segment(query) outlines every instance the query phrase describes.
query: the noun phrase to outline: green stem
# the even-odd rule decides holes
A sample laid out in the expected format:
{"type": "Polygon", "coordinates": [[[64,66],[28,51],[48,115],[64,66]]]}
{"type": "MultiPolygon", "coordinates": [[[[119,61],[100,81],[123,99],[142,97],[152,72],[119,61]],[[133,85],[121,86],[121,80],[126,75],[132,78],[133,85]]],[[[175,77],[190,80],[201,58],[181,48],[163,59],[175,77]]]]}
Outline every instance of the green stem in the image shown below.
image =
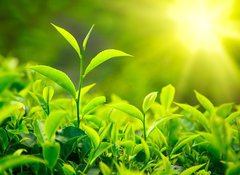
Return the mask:
{"type": "Polygon", "coordinates": [[[144,112],[143,124],[144,136],[144,140],[146,141],[147,140],[146,129],[146,116],[144,112]]]}
{"type": "Polygon", "coordinates": [[[78,122],[77,125],[79,128],[80,124],[80,114],[81,106],[80,108],[81,104],[81,91],[83,79],[83,58],[80,58],[80,73],[79,82],[78,89],[78,93],[76,101],[77,111],[77,118],[78,122]]]}

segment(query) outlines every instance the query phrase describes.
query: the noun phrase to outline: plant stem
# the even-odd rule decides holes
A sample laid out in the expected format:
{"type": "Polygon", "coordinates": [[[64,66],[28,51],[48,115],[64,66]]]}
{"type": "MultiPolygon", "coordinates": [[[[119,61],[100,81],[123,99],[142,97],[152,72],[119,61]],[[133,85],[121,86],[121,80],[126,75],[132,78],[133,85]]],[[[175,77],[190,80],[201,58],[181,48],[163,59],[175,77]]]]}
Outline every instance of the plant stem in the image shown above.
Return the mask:
{"type": "Polygon", "coordinates": [[[77,125],[79,128],[80,124],[80,114],[81,106],[80,108],[81,104],[81,91],[83,79],[83,58],[80,58],[80,73],[79,82],[78,89],[78,93],[76,101],[77,111],[77,121],[78,119],[77,123],[78,121],[77,125]]]}
{"type": "Polygon", "coordinates": [[[146,116],[144,112],[143,124],[144,136],[144,140],[146,141],[147,140],[146,131],[146,116]]]}

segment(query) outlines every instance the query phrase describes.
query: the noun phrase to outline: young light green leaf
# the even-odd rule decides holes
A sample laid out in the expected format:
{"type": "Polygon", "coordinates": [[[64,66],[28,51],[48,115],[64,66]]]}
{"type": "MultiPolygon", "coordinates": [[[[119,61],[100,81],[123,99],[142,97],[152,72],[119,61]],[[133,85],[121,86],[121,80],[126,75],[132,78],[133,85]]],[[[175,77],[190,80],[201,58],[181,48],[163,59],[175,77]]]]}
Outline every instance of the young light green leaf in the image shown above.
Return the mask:
{"type": "Polygon", "coordinates": [[[206,117],[198,110],[195,107],[185,104],[176,103],[179,107],[190,113],[193,116],[191,117],[195,117],[196,120],[204,127],[206,131],[210,131],[209,123],[206,117]]]}
{"type": "Polygon", "coordinates": [[[149,109],[150,109],[151,105],[155,102],[158,92],[151,92],[153,93],[149,93],[144,99],[142,106],[142,108],[145,114],[149,109]]]}
{"type": "Polygon", "coordinates": [[[81,98],[91,90],[96,84],[97,83],[93,83],[91,84],[86,86],[81,89],[81,98]]]}
{"type": "Polygon", "coordinates": [[[0,77],[0,93],[2,93],[12,82],[13,84],[13,82],[18,76],[16,74],[10,73],[5,73],[1,72],[0,77]]]}
{"type": "Polygon", "coordinates": [[[48,117],[45,122],[44,129],[44,131],[48,140],[53,141],[55,138],[55,133],[59,127],[65,119],[67,115],[68,114],[64,111],[55,111],[57,112],[52,112],[48,117]]]}
{"type": "Polygon", "coordinates": [[[153,123],[149,129],[148,128],[147,135],[149,135],[156,127],[157,129],[157,127],[159,124],[170,120],[173,119],[177,118],[182,117],[182,115],[176,114],[173,114],[169,115],[165,117],[160,118],[160,119],[153,123]]]}
{"type": "Polygon", "coordinates": [[[80,58],[81,58],[81,54],[79,46],[76,40],[69,32],[64,29],[60,27],[55,25],[56,24],[51,23],[52,26],[55,27],[55,28],[68,42],[75,50],[77,53],[79,57],[80,58]]]}
{"type": "Polygon", "coordinates": [[[33,123],[34,134],[37,138],[37,140],[42,146],[43,144],[46,139],[45,135],[44,134],[44,127],[43,123],[38,120],[35,120],[33,123]]]}
{"type": "Polygon", "coordinates": [[[162,90],[160,96],[160,101],[163,106],[166,109],[164,110],[168,110],[170,107],[173,101],[175,94],[175,88],[170,84],[162,88],[162,90]]]}
{"type": "Polygon", "coordinates": [[[47,143],[44,143],[43,148],[43,156],[46,161],[47,165],[50,169],[54,169],[53,168],[55,165],[59,157],[60,153],[60,144],[57,142],[52,142],[54,143],[49,142],[45,142],[47,143]]]}
{"type": "Polygon", "coordinates": [[[90,63],[87,67],[85,71],[84,76],[85,76],[92,70],[99,65],[108,60],[112,58],[128,56],[132,56],[128,54],[118,50],[112,49],[108,49],[106,50],[105,50],[99,53],[92,59],[90,63]]]}
{"type": "Polygon", "coordinates": [[[18,109],[18,106],[14,105],[7,105],[9,106],[5,106],[1,108],[0,113],[0,126],[1,124],[6,118],[10,117],[12,113],[18,109]]]}
{"type": "Polygon", "coordinates": [[[62,167],[63,170],[65,175],[76,175],[76,172],[73,167],[69,164],[64,163],[62,167]]]}
{"type": "Polygon", "coordinates": [[[39,158],[34,156],[24,155],[8,155],[3,157],[0,160],[0,173],[2,173],[7,170],[10,169],[17,167],[21,167],[19,166],[35,163],[43,163],[44,165],[45,161],[39,158]]]}
{"type": "Polygon", "coordinates": [[[28,67],[33,70],[34,70],[39,73],[47,77],[56,83],[63,88],[74,98],[75,98],[75,96],[76,90],[74,85],[69,77],[63,72],[54,68],[48,66],[42,65],[36,65],[38,66],[34,66],[28,67]]]}
{"type": "Polygon", "coordinates": [[[193,166],[183,171],[180,175],[191,175],[205,165],[205,162],[204,164],[193,166]]]}
{"type": "Polygon", "coordinates": [[[93,145],[95,149],[99,146],[100,142],[100,137],[96,131],[90,127],[86,126],[87,125],[82,125],[82,127],[84,131],[88,136],[92,142],[93,145]]]}
{"type": "Polygon", "coordinates": [[[98,96],[100,97],[97,97],[93,99],[85,106],[84,106],[82,114],[85,115],[96,109],[97,107],[105,103],[106,101],[106,97],[102,96],[98,96]]]}
{"type": "Polygon", "coordinates": [[[142,113],[139,109],[132,105],[125,103],[120,103],[118,104],[111,104],[110,106],[116,109],[126,113],[142,121],[143,121],[143,117],[144,118],[142,113]]]}
{"type": "Polygon", "coordinates": [[[227,104],[223,104],[218,107],[216,111],[216,114],[221,117],[224,118],[225,118],[230,115],[233,107],[233,103],[225,103],[227,104]]]}
{"type": "Polygon", "coordinates": [[[171,154],[173,154],[182,147],[196,138],[199,137],[199,134],[196,134],[189,136],[182,139],[178,141],[178,142],[173,149],[171,154]]]}
{"type": "Polygon", "coordinates": [[[148,162],[150,158],[150,152],[149,147],[145,140],[142,138],[141,139],[141,143],[143,146],[145,154],[145,162],[148,162]]]}
{"type": "Polygon", "coordinates": [[[90,162],[90,165],[104,152],[108,150],[108,149],[113,145],[107,142],[101,142],[99,146],[95,152],[90,162]]]}
{"type": "Polygon", "coordinates": [[[94,27],[94,26],[93,24],[86,36],[83,42],[83,50],[85,51],[86,50],[86,46],[90,35],[94,27]]]}
{"type": "Polygon", "coordinates": [[[194,91],[196,95],[196,97],[198,101],[205,109],[211,113],[214,111],[214,106],[210,101],[209,99],[208,99],[204,96],[196,91],[194,91]]]}
{"type": "Polygon", "coordinates": [[[112,170],[111,172],[111,170],[105,163],[101,162],[100,161],[99,166],[101,171],[103,175],[111,175],[112,170]]]}
{"type": "Polygon", "coordinates": [[[48,86],[44,88],[43,91],[43,98],[47,104],[48,103],[51,101],[51,100],[53,96],[54,92],[54,90],[52,86],[48,86]]]}
{"type": "Polygon", "coordinates": [[[237,112],[234,112],[231,114],[226,118],[225,117],[225,121],[231,124],[235,119],[240,118],[240,111],[235,111],[237,112]]]}

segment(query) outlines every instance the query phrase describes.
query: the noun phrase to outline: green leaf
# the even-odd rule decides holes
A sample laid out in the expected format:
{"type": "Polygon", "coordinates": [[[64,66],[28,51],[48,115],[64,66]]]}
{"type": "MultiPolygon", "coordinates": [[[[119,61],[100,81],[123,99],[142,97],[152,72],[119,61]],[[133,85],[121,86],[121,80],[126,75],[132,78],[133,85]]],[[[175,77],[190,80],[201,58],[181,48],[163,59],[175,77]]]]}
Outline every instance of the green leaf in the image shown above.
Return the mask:
{"type": "Polygon", "coordinates": [[[231,124],[234,120],[240,117],[240,111],[236,111],[238,112],[234,112],[231,114],[226,118],[225,117],[225,121],[231,124]]]}
{"type": "Polygon", "coordinates": [[[63,72],[54,68],[48,66],[42,65],[36,65],[38,66],[34,66],[28,67],[33,70],[34,70],[39,73],[45,76],[53,81],[63,88],[68,92],[69,92],[72,97],[75,98],[75,96],[76,90],[74,85],[69,77],[63,72]]]}
{"type": "Polygon", "coordinates": [[[81,89],[81,98],[91,90],[96,84],[97,83],[93,83],[91,84],[86,86],[81,89]]]}
{"type": "Polygon", "coordinates": [[[210,131],[209,123],[206,117],[198,110],[192,106],[185,104],[175,103],[184,110],[190,113],[192,116],[193,117],[204,127],[206,131],[210,131]]]}
{"type": "Polygon", "coordinates": [[[44,88],[43,91],[43,98],[47,104],[48,103],[51,101],[51,100],[53,96],[54,92],[54,91],[53,87],[49,86],[48,86],[44,88]]]}
{"type": "Polygon", "coordinates": [[[143,121],[143,117],[144,118],[142,113],[139,109],[132,105],[124,103],[120,103],[118,104],[111,104],[110,106],[116,109],[126,113],[142,121],[143,121]]]}
{"type": "Polygon", "coordinates": [[[49,111],[47,106],[47,102],[44,100],[42,96],[36,93],[32,93],[30,90],[29,93],[33,98],[36,102],[37,101],[46,114],[49,115],[49,111]]]}
{"type": "Polygon", "coordinates": [[[233,104],[231,103],[225,103],[227,104],[223,104],[218,107],[216,111],[216,114],[221,117],[224,118],[225,118],[230,115],[233,107],[233,104]]]}
{"type": "Polygon", "coordinates": [[[6,118],[11,117],[11,114],[15,112],[18,108],[18,106],[13,104],[14,105],[10,105],[4,106],[5,107],[1,108],[0,113],[0,125],[6,118]]]}
{"type": "Polygon", "coordinates": [[[100,143],[100,138],[97,132],[93,129],[92,128],[85,125],[82,125],[82,127],[84,131],[88,136],[92,142],[92,143],[94,147],[95,150],[99,145],[100,143]]]}
{"type": "Polygon", "coordinates": [[[48,117],[45,122],[44,129],[44,131],[48,140],[53,141],[55,138],[55,133],[59,127],[65,119],[67,114],[65,111],[55,111],[57,112],[52,112],[48,117]]]}
{"type": "Polygon", "coordinates": [[[134,141],[130,140],[126,140],[124,141],[120,141],[119,145],[125,148],[126,153],[127,155],[131,155],[133,150],[133,148],[135,145],[134,141]]]}
{"type": "Polygon", "coordinates": [[[161,118],[153,123],[149,129],[148,128],[147,135],[148,135],[161,123],[168,121],[172,119],[178,118],[183,116],[182,115],[176,114],[171,114],[171,115],[164,117],[161,118]]]}
{"type": "Polygon", "coordinates": [[[191,175],[205,165],[205,162],[204,164],[193,166],[183,171],[180,175],[191,175]]]}
{"type": "Polygon", "coordinates": [[[82,114],[85,115],[96,109],[97,107],[105,103],[106,101],[106,97],[102,96],[98,96],[100,97],[97,97],[93,99],[85,106],[84,106],[82,114]]]}
{"type": "Polygon", "coordinates": [[[93,24],[86,36],[83,42],[83,50],[85,51],[86,50],[86,46],[90,35],[94,27],[94,26],[93,24]]]}
{"type": "Polygon", "coordinates": [[[64,175],[75,175],[76,173],[73,167],[69,164],[64,163],[62,167],[63,171],[64,171],[64,175]]]}
{"type": "Polygon", "coordinates": [[[162,88],[162,90],[160,96],[160,101],[163,106],[166,109],[164,110],[168,110],[170,107],[173,101],[175,94],[175,88],[170,84],[162,88]]]}
{"type": "Polygon", "coordinates": [[[90,63],[87,67],[85,71],[84,76],[85,76],[92,70],[99,65],[108,60],[112,58],[119,57],[128,56],[132,56],[128,54],[118,50],[112,49],[108,49],[106,50],[105,50],[99,53],[92,59],[90,63]]]}
{"type": "Polygon", "coordinates": [[[0,173],[2,173],[7,170],[10,169],[24,165],[35,163],[43,163],[44,165],[45,161],[39,158],[34,156],[24,155],[8,155],[3,157],[0,160],[0,173]]]}
{"type": "Polygon", "coordinates": [[[141,143],[143,146],[143,147],[145,154],[145,162],[148,162],[150,158],[150,152],[149,147],[145,140],[142,138],[141,139],[141,143]]]}
{"type": "Polygon", "coordinates": [[[18,76],[16,74],[10,73],[5,73],[1,72],[0,75],[0,93],[2,93],[10,84],[14,82],[14,81],[18,76]]]}
{"type": "Polygon", "coordinates": [[[0,128],[0,137],[1,135],[0,140],[0,145],[3,151],[4,152],[8,146],[9,142],[8,138],[7,133],[3,128],[0,128]]]}
{"type": "Polygon", "coordinates": [[[209,101],[211,100],[208,99],[204,96],[196,91],[194,91],[196,95],[198,101],[205,109],[211,113],[213,112],[215,108],[214,109],[214,105],[209,101]]]}
{"type": "Polygon", "coordinates": [[[44,143],[43,148],[43,156],[47,163],[47,165],[50,169],[54,169],[53,168],[55,165],[59,157],[60,151],[60,144],[57,142],[52,142],[54,143],[49,142],[45,142],[47,143],[44,143]]]}
{"type": "Polygon", "coordinates": [[[110,168],[104,163],[101,161],[99,164],[100,169],[103,175],[111,175],[111,171],[112,172],[110,168]]]}
{"type": "Polygon", "coordinates": [[[100,143],[99,147],[98,147],[93,156],[91,160],[90,164],[91,166],[93,162],[103,153],[109,149],[109,148],[113,145],[107,142],[103,142],[101,143],[100,143]]]}
{"type": "Polygon", "coordinates": [[[43,144],[46,139],[45,135],[44,134],[44,127],[43,123],[38,120],[35,120],[33,123],[34,134],[37,138],[38,141],[42,146],[43,144]]]}
{"type": "Polygon", "coordinates": [[[51,25],[53,25],[58,32],[62,35],[75,50],[77,53],[79,57],[80,58],[81,58],[81,54],[79,46],[76,40],[69,32],[64,29],[60,27],[55,25],[56,24],[51,23],[51,25]]]}
{"type": "Polygon", "coordinates": [[[196,138],[199,137],[199,134],[195,134],[190,136],[185,137],[177,142],[177,143],[173,149],[171,154],[173,154],[182,147],[196,138]]]}
{"type": "Polygon", "coordinates": [[[151,92],[153,93],[149,93],[144,99],[142,106],[142,108],[145,114],[149,109],[150,109],[151,105],[155,102],[158,92],[151,92]]]}

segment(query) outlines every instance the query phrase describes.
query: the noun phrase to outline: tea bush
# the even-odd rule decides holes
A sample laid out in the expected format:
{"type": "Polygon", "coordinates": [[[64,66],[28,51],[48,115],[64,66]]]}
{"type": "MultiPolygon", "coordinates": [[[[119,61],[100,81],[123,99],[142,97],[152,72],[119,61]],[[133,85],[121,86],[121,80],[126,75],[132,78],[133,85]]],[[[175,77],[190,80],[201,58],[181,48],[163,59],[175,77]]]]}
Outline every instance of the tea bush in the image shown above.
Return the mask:
{"type": "Polygon", "coordinates": [[[77,89],[67,74],[54,68],[43,65],[28,65],[24,67],[18,65],[16,59],[11,58],[1,58],[0,79],[0,174],[64,174],[68,175],[81,174],[101,174],[105,175],[118,174],[123,175],[138,174],[171,175],[177,174],[184,175],[218,175],[222,174],[233,175],[240,174],[240,109],[238,105],[230,103],[215,106],[203,95],[196,91],[194,92],[200,105],[194,106],[186,104],[174,102],[175,89],[171,84],[162,88],[160,92],[150,92],[143,100],[141,109],[114,95],[107,101],[105,96],[96,96],[88,92],[96,85],[94,83],[83,87],[83,82],[89,73],[101,64],[110,59],[118,57],[129,57],[130,55],[118,50],[112,49],[105,50],[96,55],[87,66],[84,65],[87,42],[93,28],[89,32],[80,46],[72,35],[64,29],[52,24],[59,33],[66,39],[76,52],[79,58],[79,81],[77,89]]]}

